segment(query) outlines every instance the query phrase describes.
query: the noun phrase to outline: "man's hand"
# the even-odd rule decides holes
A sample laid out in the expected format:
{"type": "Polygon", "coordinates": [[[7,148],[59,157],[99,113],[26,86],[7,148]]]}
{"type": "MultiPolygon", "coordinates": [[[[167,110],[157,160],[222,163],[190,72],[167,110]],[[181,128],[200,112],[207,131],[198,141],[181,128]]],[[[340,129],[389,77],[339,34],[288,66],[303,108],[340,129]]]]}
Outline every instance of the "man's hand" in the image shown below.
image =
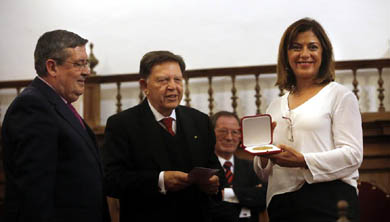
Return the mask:
{"type": "Polygon", "coordinates": [[[190,184],[189,180],[188,179],[188,174],[180,171],[165,171],[164,174],[164,181],[165,189],[168,191],[178,191],[183,189],[189,186],[190,184]]]}
{"type": "Polygon", "coordinates": [[[203,183],[200,183],[198,184],[200,189],[204,192],[208,194],[216,194],[218,192],[218,188],[220,184],[219,183],[219,177],[215,175],[214,175],[210,177],[209,180],[203,183]]]}

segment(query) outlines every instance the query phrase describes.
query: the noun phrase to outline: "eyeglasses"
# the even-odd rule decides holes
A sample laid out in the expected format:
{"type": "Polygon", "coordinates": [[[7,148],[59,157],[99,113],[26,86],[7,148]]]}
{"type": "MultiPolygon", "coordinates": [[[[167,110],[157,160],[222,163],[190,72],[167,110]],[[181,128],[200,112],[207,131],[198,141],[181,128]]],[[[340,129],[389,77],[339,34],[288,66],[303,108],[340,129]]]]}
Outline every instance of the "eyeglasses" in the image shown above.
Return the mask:
{"type": "MultiPolygon", "coordinates": [[[[84,61],[75,62],[63,61],[64,63],[68,63],[73,65],[73,67],[74,67],[80,71],[81,71],[88,68],[89,70],[90,61],[88,60],[82,60],[84,61]]],[[[62,63],[62,59],[57,58],[53,58],[53,60],[57,61],[58,63],[62,63]]]]}
{"type": "Polygon", "coordinates": [[[71,62],[65,61],[65,63],[67,63],[71,64],[77,69],[80,71],[84,69],[88,69],[87,68],[89,69],[89,64],[91,63],[87,60],[86,60],[82,62],[71,62]]]}
{"type": "Polygon", "coordinates": [[[233,130],[225,128],[218,128],[214,131],[217,131],[215,132],[223,136],[227,136],[229,133],[234,137],[240,137],[241,135],[241,134],[240,130],[233,130]]]}
{"type": "Polygon", "coordinates": [[[283,119],[287,120],[288,124],[288,139],[290,142],[294,142],[293,132],[293,128],[292,119],[290,117],[282,116],[283,119]]]}

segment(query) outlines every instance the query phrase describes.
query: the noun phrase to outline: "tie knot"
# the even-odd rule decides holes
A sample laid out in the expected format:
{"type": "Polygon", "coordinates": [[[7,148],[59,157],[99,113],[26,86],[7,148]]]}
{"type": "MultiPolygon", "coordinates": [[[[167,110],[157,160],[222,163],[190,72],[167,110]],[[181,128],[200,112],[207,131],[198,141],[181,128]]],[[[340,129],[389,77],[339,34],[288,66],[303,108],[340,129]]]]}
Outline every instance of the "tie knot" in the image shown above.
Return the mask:
{"type": "Polygon", "coordinates": [[[224,165],[222,166],[226,169],[230,169],[232,165],[233,164],[229,161],[225,161],[224,165]]]}
{"type": "Polygon", "coordinates": [[[171,128],[172,126],[173,118],[171,117],[167,117],[161,120],[166,127],[167,125],[167,128],[171,128]],[[171,127],[168,127],[169,126],[171,127]]]}
{"type": "Polygon", "coordinates": [[[164,125],[169,133],[173,136],[175,135],[175,132],[173,130],[172,123],[174,119],[171,117],[167,117],[161,120],[161,121],[164,125]]]}

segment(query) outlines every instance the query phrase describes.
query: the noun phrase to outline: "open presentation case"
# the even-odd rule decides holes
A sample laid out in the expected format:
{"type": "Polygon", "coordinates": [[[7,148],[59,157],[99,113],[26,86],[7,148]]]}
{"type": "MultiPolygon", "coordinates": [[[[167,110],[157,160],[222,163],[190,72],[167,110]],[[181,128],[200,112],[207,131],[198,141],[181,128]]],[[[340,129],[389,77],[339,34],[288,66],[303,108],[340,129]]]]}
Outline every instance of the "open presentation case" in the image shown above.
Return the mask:
{"type": "Polygon", "coordinates": [[[272,120],[271,115],[267,114],[259,114],[261,115],[250,116],[246,116],[241,119],[242,147],[246,151],[254,155],[258,155],[271,154],[281,152],[281,149],[271,144],[273,139],[272,134],[272,120]]]}

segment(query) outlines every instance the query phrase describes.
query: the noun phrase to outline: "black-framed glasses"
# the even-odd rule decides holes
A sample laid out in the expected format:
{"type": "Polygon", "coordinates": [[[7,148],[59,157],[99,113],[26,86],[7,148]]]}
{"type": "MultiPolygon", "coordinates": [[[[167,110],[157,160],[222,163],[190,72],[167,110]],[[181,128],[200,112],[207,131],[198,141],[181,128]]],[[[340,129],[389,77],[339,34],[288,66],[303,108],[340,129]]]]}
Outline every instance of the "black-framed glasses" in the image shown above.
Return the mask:
{"type": "Polygon", "coordinates": [[[286,116],[282,116],[283,119],[287,120],[288,124],[288,139],[290,142],[294,142],[293,129],[293,125],[292,120],[291,118],[286,116]]]}
{"type": "Polygon", "coordinates": [[[237,130],[235,129],[219,128],[217,128],[215,129],[216,133],[217,133],[223,136],[227,136],[229,133],[234,137],[239,137],[241,136],[241,132],[238,128],[237,130]]]}

